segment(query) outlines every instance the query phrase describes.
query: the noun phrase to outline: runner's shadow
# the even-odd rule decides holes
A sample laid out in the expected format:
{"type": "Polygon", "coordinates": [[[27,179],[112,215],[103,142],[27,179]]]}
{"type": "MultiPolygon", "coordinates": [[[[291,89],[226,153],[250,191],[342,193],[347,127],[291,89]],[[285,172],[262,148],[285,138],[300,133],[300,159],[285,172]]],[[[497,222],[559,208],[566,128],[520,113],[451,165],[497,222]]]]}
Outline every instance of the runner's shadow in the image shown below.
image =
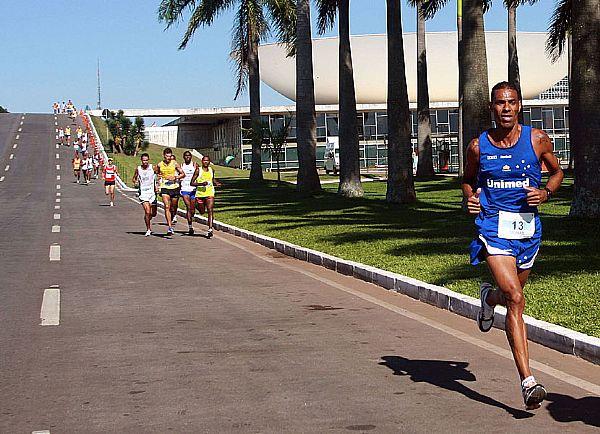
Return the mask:
{"type": "Polygon", "coordinates": [[[580,421],[588,425],[596,427],[600,427],[600,397],[589,396],[578,399],[566,395],[555,393],[549,393],[547,399],[549,402],[547,409],[554,420],[561,422],[573,422],[580,421]]]}
{"type": "Polygon", "coordinates": [[[108,204],[100,204],[97,206],[104,207],[110,207],[110,205],[108,204]]]}
{"type": "Polygon", "coordinates": [[[412,360],[399,356],[382,356],[382,360],[379,364],[387,367],[393,370],[394,375],[404,376],[408,375],[413,382],[425,382],[440,388],[459,393],[472,400],[488,405],[497,407],[504,410],[516,419],[522,419],[532,417],[533,413],[513,408],[505,404],[471,389],[464,385],[459,381],[476,381],[475,375],[466,368],[470,365],[466,362],[435,360],[412,360]]]}
{"type": "MultiPolygon", "coordinates": [[[[135,235],[145,236],[145,231],[128,231],[125,233],[135,235]]],[[[168,235],[160,233],[154,233],[154,232],[150,235],[153,237],[166,238],[171,238],[168,235]]]]}

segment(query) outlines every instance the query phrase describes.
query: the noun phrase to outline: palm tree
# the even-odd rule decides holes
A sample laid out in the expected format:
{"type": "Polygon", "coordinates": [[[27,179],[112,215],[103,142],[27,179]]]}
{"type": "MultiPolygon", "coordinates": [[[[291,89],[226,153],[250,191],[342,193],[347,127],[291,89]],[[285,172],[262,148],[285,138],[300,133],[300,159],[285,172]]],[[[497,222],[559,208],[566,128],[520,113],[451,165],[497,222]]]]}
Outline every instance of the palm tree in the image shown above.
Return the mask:
{"type": "Polygon", "coordinates": [[[295,52],[296,56],[296,118],[298,159],[299,167],[297,177],[297,190],[303,195],[311,195],[320,191],[321,187],[316,165],[316,122],[312,52],[310,9],[310,0],[296,0],[295,52]]]}
{"type": "Polygon", "coordinates": [[[360,158],[355,89],[354,83],[352,57],[351,52],[349,22],[349,12],[350,0],[317,0],[318,10],[318,21],[319,33],[323,34],[327,29],[333,26],[336,15],[336,10],[339,10],[339,122],[340,164],[340,181],[338,189],[339,194],[346,197],[361,197],[364,193],[361,183],[360,166],[360,158]]]}
{"type": "Polygon", "coordinates": [[[184,13],[189,10],[191,14],[186,31],[178,49],[185,49],[199,27],[210,26],[221,13],[235,5],[237,6],[232,38],[232,49],[236,67],[237,83],[235,96],[236,100],[248,85],[250,105],[250,116],[254,131],[252,143],[252,161],[250,175],[250,179],[255,182],[263,180],[261,161],[261,150],[262,142],[257,139],[261,136],[257,130],[261,124],[260,109],[260,79],[258,49],[259,43],[270,32],[267,17],[269,14],[276,24],[280,36],[286,36],[285,22],[292,15],[290,10],[292,6],[292,0],[162,0],[159,7],[158,14],[159,20],[166,23],[167,28],[180,21],[184,13]]]}
{"type": "Polygon", "coordinates": [[[386,200],[391,203],[399,203],[403,204],[416,202],[416,196],[412,168],[411,121],[405,70],[401,17],[400,0],[387,0],[387,34],[388,56],[388,91],[387,102],[388,124],[388,174],[386,200]]]}
{"type": "Polygon", "coordinates": [[[428,84],[426,44],[426,16],[425,5],[429,0],[409,0],[409,4],[413,7],[417,8],[417,115],[418,123],[417,146],[418,154],[417,177],[422,178],[432,177],[435,174],[433,166],[431,132],[430,107],[428,84]]]}
{"type": "Polygon", "coordinates": [[[600,108],[597,102],[600,98],[600,0],[560,0],[551,20],[547,48],[556,60],[563,52],[570,32],[572,41],[572,57],[569,105],[570,117],[570,140],[574,161],[574,193],[569,215],[576,217],[600,218],[600,178],[597,171],[600,166],[600,108]]]}

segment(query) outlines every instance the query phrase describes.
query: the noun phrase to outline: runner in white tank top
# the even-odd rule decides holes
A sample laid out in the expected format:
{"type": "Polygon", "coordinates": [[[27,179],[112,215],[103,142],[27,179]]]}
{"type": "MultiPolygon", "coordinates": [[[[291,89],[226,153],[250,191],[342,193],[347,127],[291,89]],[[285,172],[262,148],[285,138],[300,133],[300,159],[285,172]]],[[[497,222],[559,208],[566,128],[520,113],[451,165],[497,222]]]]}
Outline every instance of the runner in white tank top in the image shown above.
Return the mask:
{"type": "Polygon", "coordinates": [[[181,195],[185,203],[187,210],[186,216],[188,224],[188,234],[193,236],[194,232],[192,225],[195,208],[195,197],[196,187],[191,185],[191,181],[197,167],[196,163],[192,161],[192,155],[190,151],[185,151],[183,155],[184,162],[181,166],[185,176],[181,181],[181,195]]]}
{"type": "Polygon", "coordinates": [[[156,216],[157,211],[156,184],[156,175],[152,166],[149,162],[149,157],[147,153],[143,153],[141,156],[141,165],[137,167],[133,179],[134,184],[139,184],[139,196],[144,212],[144,218],[147,229],[145,235],[146,237],[151,235],[151,219],[156,216]]]}

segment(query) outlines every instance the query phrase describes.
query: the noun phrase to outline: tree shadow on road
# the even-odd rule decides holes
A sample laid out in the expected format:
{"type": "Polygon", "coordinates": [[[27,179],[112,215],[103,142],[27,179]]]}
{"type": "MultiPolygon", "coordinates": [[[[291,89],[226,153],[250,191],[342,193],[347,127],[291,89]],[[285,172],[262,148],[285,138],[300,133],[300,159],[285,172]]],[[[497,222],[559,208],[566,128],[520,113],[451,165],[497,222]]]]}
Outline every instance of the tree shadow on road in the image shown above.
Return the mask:
{"type": "Polygon", "coordinates": [[[600,397],[589,396],[578,399],[566,395],[555,393],[549,393],[547,399],[549,402],[547,409],[552,417],[559,422],[573,422],[580,421],[588,425],[596,427],[600,427],[600,397]]]}
{"type": "Polygon", "coordinates": [[[380,365],[388,367],[397,375],[404,376],[408,375],[413,382],[424,382],[451,391],[459,393],[468,398],[481,403],[499,408],[510,414],[516,419],[522,419],[534,416],[534,414],[529,412],[513,408],[505,404],[471,389],[459,381],[476,381],[475,375],[467,369],[470,363],[456,361],[434,360],[412,360],[399,356],[383,356],[380,365]]]}

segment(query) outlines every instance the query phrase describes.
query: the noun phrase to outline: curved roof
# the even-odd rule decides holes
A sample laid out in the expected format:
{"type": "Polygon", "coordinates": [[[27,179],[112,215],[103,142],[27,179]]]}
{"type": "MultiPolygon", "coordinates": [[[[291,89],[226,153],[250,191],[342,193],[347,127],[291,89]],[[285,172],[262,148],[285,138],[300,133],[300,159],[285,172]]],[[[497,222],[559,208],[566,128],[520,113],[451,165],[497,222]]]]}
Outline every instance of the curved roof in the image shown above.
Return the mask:
{"type": "MultiPolygon", "coordinates": [[[[387,86],[387,35],[365,35],[351,37],[356,97],[358,104],[381,103],[386,102],[387,86]]],[[[563,55],[554,65],[545,55],[546,33],[518,32],[517,39],[521,84],[524,99],[532,99],[567,75],[567,58],[563,55]]],[[[436,32],[426,34],[430,101],[445,102],[457,101],[458,74],[457,55],[457,32],[436,32]]],[[[313,58],[316,104],[338,104],[338,38],[313,39],[313,58]]],[[[285,48],[278,44],[266,44],[259,47],[260,71],[262,81],[288,98],[295,100],[295,59],[286,57],[285,48]]],[[[490,88],[497,82],[507,79],[507,32],[486,32],[486,45],[490,88]]],[[[416,33],[408,33],[403,35],[409,100],[416,102],[416,33]]]]}

